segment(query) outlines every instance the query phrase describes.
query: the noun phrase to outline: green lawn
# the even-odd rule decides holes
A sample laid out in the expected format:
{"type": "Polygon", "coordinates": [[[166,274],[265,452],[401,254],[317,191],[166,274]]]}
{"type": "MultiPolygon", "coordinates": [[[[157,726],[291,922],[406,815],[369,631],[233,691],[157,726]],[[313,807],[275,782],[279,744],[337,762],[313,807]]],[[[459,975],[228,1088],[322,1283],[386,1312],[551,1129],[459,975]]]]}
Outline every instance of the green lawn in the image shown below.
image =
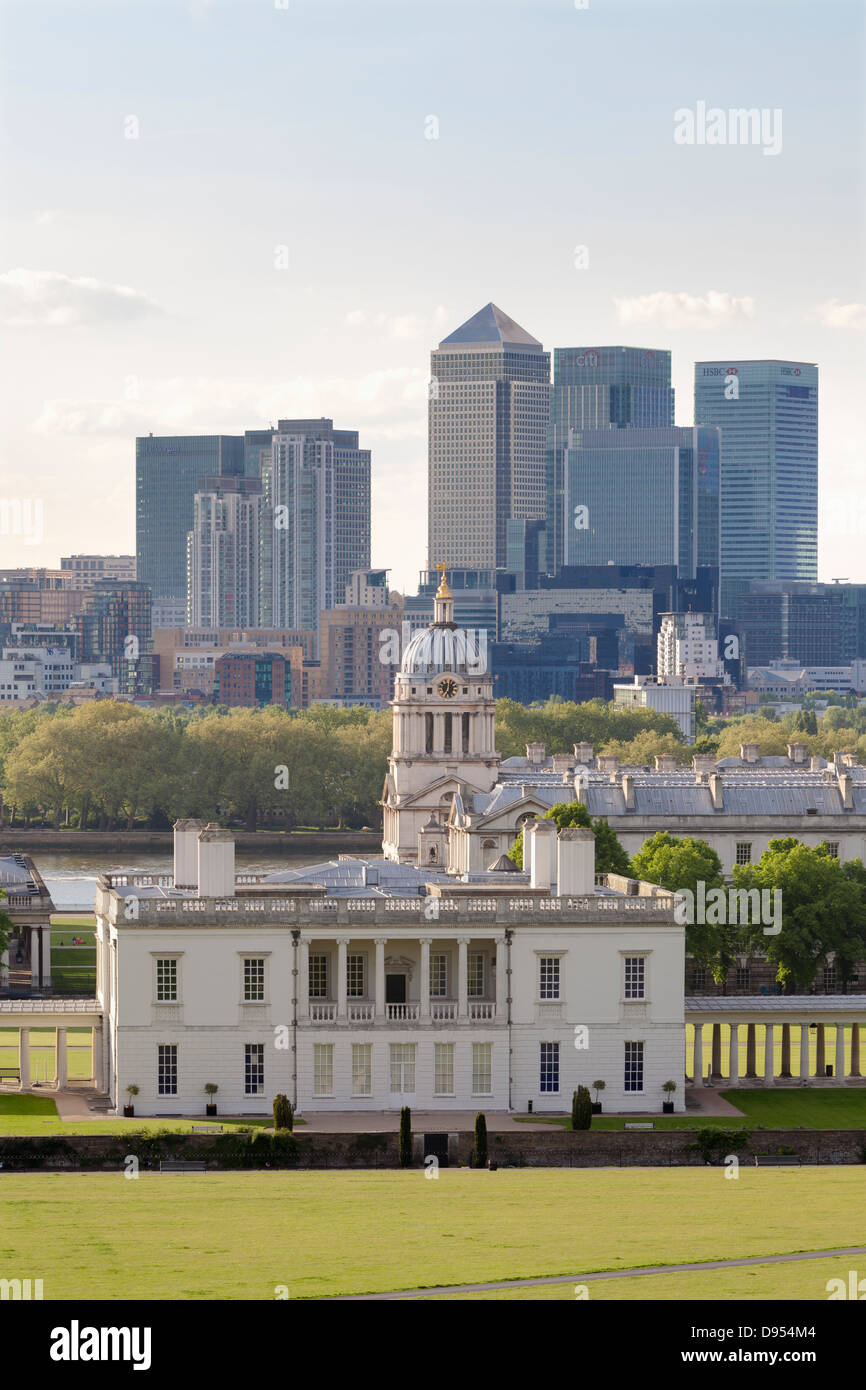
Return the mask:
{"type": "MultiPolygon", "coordinates": [[[[32,1028],[30,1035],[30,1081],[53,1081],[56,1072],[55,1051],[55,1028],[32,1028]]],[[[91,1028],[70,1028],[67,1032],[67,1076],[73,1080],[88,1080],[92,1074],[91,1028]]],[[[7,1067],[17,1066],[19,1061],[18,1042],[18,1029],[0,1028],[0,1066],[7,1067]]]]}
{"type": "MultiPolygon", "coordinates": [[[[219,1124],[228,1132],[241,1128],[268,1127],[272,1124],[271,1118],[266,1116],[237,1118],[218,1116],[214,1119],[202,1115],[193,1119],[174,1119],[167,1117],[125,1119],[121,1117],[109,1116],[103,1119],[63,1121],[59,1118],[54,1098],[48,1096],[40,1097],[0,1092],[0,1138],[11,1136],[60,1136],[85,1134],[146,1133],[165,1131],[188,1133],[195,1126],[219,1124]]],[[[295,1118],[295,1127],[303,1126],[304,1120],[295,1118]]]]}
{"type": "MultiPolygon", "coordinates": [[[[723,1116],[692,1113],[684,1115],[615,1116],[597,1115],[592,1118],[592,1130],[622,1130],[625,1124],[651,1120],[656,1130],[695,1129],[710,1125],[725,1128],[866,1129],[866,1087],[849,1090],[811,1087],[801,1089],[741,1088],[722,1092],[723,1097],[743,1112],[742,1116],[723,1116]]],[[[570,1129],[570,1116],[552,1116],[527,1115],[514,1117],[520,1123],[543,1123],[570,1129]]]]}
{"type": "MultiPolygon", "coordinates": [[[[6,1265],[44,1279],[46,1299],[273,1299],[282,1285],[294,1299],[452,1284],[824,1249],[863,1243],[852,1217],[862,1200],[862,1169],[842,1167],[817,1170],[741,1170],[738,1180],[726,1180],[721,1169],[562,1170],[443,1170],[434,1182],[421,1171],[224,1173],[193,1175],[143,1174],[134,1182],[116,1174],[4,1174],[3,1254],[6,1265]]],[[[765,1288],[752,1270],[725,1271],[729,1297],[762,1296],[765,1288]]],[[[692,1297],[702,1274],[672,1276],[663,1297],[692,1297]]],[[[826,1299],[824,1269],[812,1271],[813,1298],[826,1299]]],[[[638,1299],[652,1296],[646,1280],[635,1280],[638,1299]]],[[[767,1275],[780,1289],[786,1273],[773,1270],[767,1275]]],[[[832,1262],[833,1274],[848,1271],[844,1257],[832,1262]]],[[[595,1296],[621,1297],[612,1286],[595,1296]]]]}

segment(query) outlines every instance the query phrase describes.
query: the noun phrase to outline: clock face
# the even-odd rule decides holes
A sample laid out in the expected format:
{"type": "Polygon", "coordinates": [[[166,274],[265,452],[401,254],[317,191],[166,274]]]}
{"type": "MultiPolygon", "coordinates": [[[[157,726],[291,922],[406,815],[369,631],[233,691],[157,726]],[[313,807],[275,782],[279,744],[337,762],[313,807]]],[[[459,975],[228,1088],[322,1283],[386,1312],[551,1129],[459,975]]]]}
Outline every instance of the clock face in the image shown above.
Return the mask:
{"type": "Polygon", "coordinates": [[[456,695],[458,688],[457,682],[452,678],[445,678],[440,680],[437,686],[438,693],[444,698],[452,698],[456,695]]]}

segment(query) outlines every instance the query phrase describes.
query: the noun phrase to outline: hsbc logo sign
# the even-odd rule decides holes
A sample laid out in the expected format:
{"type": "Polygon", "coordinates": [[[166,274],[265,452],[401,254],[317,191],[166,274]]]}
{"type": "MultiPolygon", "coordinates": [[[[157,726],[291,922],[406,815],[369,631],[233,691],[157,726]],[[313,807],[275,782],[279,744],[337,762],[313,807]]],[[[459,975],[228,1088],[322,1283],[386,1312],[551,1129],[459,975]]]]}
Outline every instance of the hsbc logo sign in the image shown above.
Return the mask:
{"type": "Polygon", "coordinates": [[[780,375],[799,377],[801,374],[801,369],[795,368],[782,367],[780,370],[780,375]]]}
{"type": "Polygon", "coordinates": [[[703,377],[734,376],[738,375],[738,369],[734,367],[720,368],[721,367],[707,368],[705,367],[702,371],[703,377]]]}

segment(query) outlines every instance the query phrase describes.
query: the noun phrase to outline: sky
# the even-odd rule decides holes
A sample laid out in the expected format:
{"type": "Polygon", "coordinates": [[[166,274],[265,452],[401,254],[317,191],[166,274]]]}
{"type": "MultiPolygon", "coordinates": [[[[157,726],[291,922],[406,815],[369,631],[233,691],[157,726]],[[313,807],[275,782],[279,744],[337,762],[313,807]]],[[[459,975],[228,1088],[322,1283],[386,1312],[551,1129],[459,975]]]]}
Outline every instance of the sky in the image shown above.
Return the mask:
{"type": "Polygon", "coordinates": [[[430,348],[491,299],[548,347],[623,344],[672,350],[678,424],[691,424],[694,360],[777,356],[820,365],[819,576],[866,580],[864,188],[866,6],[858,0],[413,0],[130,0],[0,0],[0,439],[0,567],[58,563],[61,554],[134,551],[134,459],[137,434],[238,433],[293,416],[329,416],[373,450],[373,565],[390,568],[392,586],[411,592],[426,561],[426,403],[430,348]],[[706,108],[766,110],[766,138],[760,143],[678,143],[699,102],[706,108]]]}

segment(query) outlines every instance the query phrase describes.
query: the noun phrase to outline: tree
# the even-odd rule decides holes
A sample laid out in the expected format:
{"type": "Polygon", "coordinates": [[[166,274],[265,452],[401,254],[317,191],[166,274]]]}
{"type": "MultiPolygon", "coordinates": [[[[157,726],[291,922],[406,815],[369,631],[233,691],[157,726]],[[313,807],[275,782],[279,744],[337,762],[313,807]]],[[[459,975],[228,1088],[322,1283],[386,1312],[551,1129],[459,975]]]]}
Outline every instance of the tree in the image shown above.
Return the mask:
{"type": "MultiPolygon", "coordinates": [[[[592,828],[595,836],[595,869],[597,873],[614,873],[627,875],[629,871],[629,860],[615,833],[604,818],[592,818],[583,802],[574,801],[569,803],[557,803],[546,812],[544,818],[554,820],[559,830],[572,827],[592,828]]],[[[523,830],[509,851],[509,856],[519,868],[523,868],[523,830]]]]}
{"type": "Polygon", "coordinates": [[[411,1111],[410,1107],[402,1107],[400,1114],[399,1139],[399,1159],[401,1168],[407,1168],[412,1166],[412,1146],[411,1111]]]}
{"type": "MultiPolygon", "coordinates": [[[[645,840],[641,850],[631,859],[630,872],[632,877],[661,886],[674,892],[685,890],[692,895],[692,904],[698,897],[698,885],[703,883],[704,899],[714,889],[721,888],[724,883],[721,861],[715,852],[704,840],[693,837],[676,837],[664,830],[645,840]]],[[[695,921],[686,923],[686,949],[693,959],[710,970],[716,983],[724,985],[729,969],[744,947],[744,937],[739,929],[726,923],[702,922],[695,921]]]]}
{"type": "Polygon", "coordinates": [[[589,1090],[581,1084],[574,1093],[573,1091],[571,1124],[572,1130],[587,1130],[591,1128],[592,1116],[592,1103],[589,1090]]]}
{"type": "Polygon", "coordinates": [[[486,1167],[488,1160],[488,1139],[485,1113],[479,1112],[476,1116],[474,1134],[473,1161],[473,1167],[478,1168],[486,1167]]]}
{"type": "Polygon", "coordinates": [[[273,1110],[274,1130],[293,1130],[294,1108],[284,1093],[278,1093],[275,1097],[273,1104],[273,1110]]]}

